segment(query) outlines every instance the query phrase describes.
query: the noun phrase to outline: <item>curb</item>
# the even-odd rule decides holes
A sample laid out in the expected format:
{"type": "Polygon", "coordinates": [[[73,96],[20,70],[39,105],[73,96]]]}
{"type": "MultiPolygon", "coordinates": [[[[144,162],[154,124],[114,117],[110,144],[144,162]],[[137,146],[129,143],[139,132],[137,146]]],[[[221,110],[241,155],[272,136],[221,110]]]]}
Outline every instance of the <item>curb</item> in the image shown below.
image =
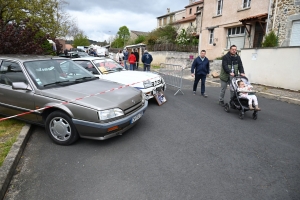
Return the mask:
{"type": "MultiPolygon", "coordinates": [[[[261,96],[265,98],[277,100],[284,102],[290,103],[293,104],[300,105],[300,100],[298,99],[296,99],[284,96],[276,95],[271,93],[263,92],[257,92],[258,95],[261,96]]],[[[212,81],[205,81],[212,84],[220,85],[219,84],[221,83],[217,83],[212,81]]]]}
{"type": "Polygon", "coordinates": [[[14,174],[14,172],[22,155],[23,151],[25,148],[27,142],[31,134],[31,125],[27,124],[22,128],[22,129],[18,137],[16,142],[14,143],[4,161],[2,166],[0,168],[0,199],[3,199],[5,195],[11,180],[14,174]]]}

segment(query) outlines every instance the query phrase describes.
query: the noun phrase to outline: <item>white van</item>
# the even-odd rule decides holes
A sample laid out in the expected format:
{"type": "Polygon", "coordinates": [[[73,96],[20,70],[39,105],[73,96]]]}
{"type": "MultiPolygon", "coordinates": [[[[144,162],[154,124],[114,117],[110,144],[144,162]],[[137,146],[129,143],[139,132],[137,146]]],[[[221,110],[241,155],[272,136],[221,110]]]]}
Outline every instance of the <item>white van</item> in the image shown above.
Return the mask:
{"type": "Polygon", "coordinates": [[[97,47],[95,48],[94,46],[94,49],[99,57],[105,57],[109,55],[108,49],[104,47],[97,47]]]}

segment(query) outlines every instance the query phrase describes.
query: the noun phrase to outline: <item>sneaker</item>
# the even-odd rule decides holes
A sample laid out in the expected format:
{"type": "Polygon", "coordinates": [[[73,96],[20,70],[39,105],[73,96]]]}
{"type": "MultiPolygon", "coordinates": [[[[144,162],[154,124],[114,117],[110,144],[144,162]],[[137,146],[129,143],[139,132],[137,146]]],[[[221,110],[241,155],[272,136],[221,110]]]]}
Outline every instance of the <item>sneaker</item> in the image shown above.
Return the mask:
{"type": "Polygon", "coordinates": [[[220,105],[224,107],[225,104],[224,101],[219,101],[219,105],[220,105]]]}
{"type": "Polygon", "coordinates": [[[255,111],[261,111],[261,108],[257,107],[255,107],[255,111]]]}
{"type": "Polygon", "coordinates": [[[208,95],[204,93],[205,94],[200,94],[204,97],[207,98],[208,96],[208,95]]]}
{"type": "Polygon", "coordinates": [[[196,91],[193,91],[193,95],[196,95],[196,91]]]}

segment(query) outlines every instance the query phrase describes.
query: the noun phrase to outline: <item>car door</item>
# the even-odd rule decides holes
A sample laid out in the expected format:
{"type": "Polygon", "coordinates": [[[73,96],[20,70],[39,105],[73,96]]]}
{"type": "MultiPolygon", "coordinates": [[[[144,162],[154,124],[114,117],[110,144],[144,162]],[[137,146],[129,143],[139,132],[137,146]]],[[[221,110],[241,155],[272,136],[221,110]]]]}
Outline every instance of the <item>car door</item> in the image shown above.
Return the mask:
{"type": "MultiPolygon", "coordinates": [[[[16,90],[12,89],[12,82],[23,82],[27,84],[29,83],[21,68],[20,63],[12,61],[3,60],[0,66],[0,114],[8,116],[12,116],[27,112],[34,109],[34,92],[29,90],[16,90]]],[[[37,117],[34,113],[30,113],[17,117],[23,119],[27,121],[37,121],[37,117]]]]}

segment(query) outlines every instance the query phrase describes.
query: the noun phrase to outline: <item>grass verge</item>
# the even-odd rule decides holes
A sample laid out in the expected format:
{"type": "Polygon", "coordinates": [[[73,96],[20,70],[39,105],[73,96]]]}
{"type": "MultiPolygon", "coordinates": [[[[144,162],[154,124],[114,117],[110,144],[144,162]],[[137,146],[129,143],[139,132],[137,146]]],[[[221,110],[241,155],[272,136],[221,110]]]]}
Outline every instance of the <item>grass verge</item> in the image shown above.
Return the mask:
{"type": "Polygon", "coordinates": [[[25,124],[25,123],[18,120],[12,119],[8,120],[7,120],[0,122],[0,167],[1,167],[4,161],[12,146],[16,140],[22,128],[25,124]]]}

